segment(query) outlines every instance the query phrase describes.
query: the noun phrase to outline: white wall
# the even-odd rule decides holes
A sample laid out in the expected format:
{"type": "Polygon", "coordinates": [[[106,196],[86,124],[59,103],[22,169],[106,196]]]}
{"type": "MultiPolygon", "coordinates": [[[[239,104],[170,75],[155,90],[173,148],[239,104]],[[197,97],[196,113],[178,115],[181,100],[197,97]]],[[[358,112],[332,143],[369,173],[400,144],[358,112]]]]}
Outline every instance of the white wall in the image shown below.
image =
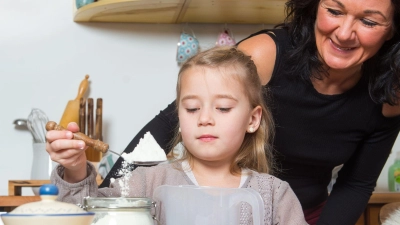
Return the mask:
{"type": "MultiPolygon", "coordinates": [[[[1,0],[0,5],[0,99],[1,105],[0,128],[0,195],[7,195],[8,179],[29,179],[32,161],[32,139],[29,132],[15,129],[12,123],[16,118],[27,118],[32,108],[39,108],[47,114],[50,120],[59,121],[68,101],[76,97],[79,85],[85,74],[90,74],[90,85],[89,96],[93,98],[104,98],[103,114],[104,139],[114,151],[122,151],[137,132],[162,109],[174,100],[176,76],[179,69],[175,60],[178,39],[184,25],[172,24],[77,23],[72,21],[72,0],[45,0],[41,1],[21,0],[1,0]]],[[[219,24],[213,25],[188,24],[200,42],[201,47],[206,48],[213,46],[224,25],[219,24]]],[[[262,29],[264,25],[228,25],[237,40],[241,39],[256,31],[262,29]]],[[[190,29],[184,29],[190,33],[190,29]]],[[[30,194],[30,190],[24,193],[30,194]]]]}
{"type": "MultiPolygon", "coordinates": [[[[103,112],[104,140],[109,143],[111,148],[116,151],[122,151],[139,129],[174,99],[174,90],[178,67],[175,60],[176,47],[183,25],[175,24],[133,24],[111,23],[74,23],[72,17],[72,0],[44,0],[40,1],[22,0],[1,0],[0,5],[0,101],[1,105],[0,128],[0,195],[7,195],[8,180],[29,179],[32,162],[32,144],[30,132],[15,129],[12,123],[16,118],[27,118],[32,108],[39,108],[47,114],[50,120],[59,121],[68,101],[76,97],[79,84],[86,74],[90,74],[89,98],[103,98],[104,104],[103,112]]],[[[201,47],[206,48],[213,46],[219,33],[224,26],[220,24],[212,25],[188,24],[200,42],[201,47]]],[[[263,25],[228,25],[237,41],[264,27],[263,25]]],[[[386,187],[386,167],[379,184],[384,191],[386,187]]],[[[25,195],[32,194],[30,190],[24,190],[25,195]]],[[[397,143],[396,151],[400,148],[397,143]]],[[[394,160],[389,158],[390,163],[394,160]]]]}

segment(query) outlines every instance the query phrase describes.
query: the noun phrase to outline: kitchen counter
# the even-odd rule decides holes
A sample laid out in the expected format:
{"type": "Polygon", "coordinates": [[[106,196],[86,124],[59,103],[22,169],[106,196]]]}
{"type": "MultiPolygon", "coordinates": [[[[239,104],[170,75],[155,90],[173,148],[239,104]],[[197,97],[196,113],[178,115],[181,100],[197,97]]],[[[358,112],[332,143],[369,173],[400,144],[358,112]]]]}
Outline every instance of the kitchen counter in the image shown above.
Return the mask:
{"type": "MultiPolygon", "coordinates": [[[[372,195],[364,212],[356,224],[357,225],[381,225],[379,216],[381,208],[386,204],[391,203],[400,202],[400,193],[392,192],[376,192],[372,194],[372,195]]],[[[39,196],[18,196],[20,193],[20,188],[25,187],[30,187],[33,185],[40,186],[39,183],[48,183],[49,181],[44,180],[36,182],[30,181],[9,181],[10,187],[10,194],[17,194],[17,196],[0,196],[0,211],[4,211],[9,212],[13,210],[17,206],[31,202],[37,201],[41,200],[39,196]],[[14,189],[17,188],[17,191],[14,189]]],[[[98,183],[101,183],[101,180],[98,180],[98,183]]]]}

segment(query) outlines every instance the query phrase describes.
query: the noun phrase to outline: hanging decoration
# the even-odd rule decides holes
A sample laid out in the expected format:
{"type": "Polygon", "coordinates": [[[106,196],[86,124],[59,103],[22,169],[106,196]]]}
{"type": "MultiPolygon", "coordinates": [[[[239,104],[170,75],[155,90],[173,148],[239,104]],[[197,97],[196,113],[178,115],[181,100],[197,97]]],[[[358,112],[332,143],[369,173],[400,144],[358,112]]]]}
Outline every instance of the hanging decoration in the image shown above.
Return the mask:
{"type": "Polygon", "coordinates": [[[184,62],[189,58],[192,56],[196,55],[200,49],[199,46],[199,42],[195,36],[193,31],[191,30],[192,31],[192,35],[187,33],[183,30],[180,36],[180,39],[178,43],[176,61],[177,59],[178,64],[182,64],[184,62]]]}
{"type": "Polygon", "coordinates": [[[233,46],[237,43],[236,42],[231,31],[227,28],[226,24],[222,31],[218,36],[218,40],[217,38],[216,46],[233,46]]]}

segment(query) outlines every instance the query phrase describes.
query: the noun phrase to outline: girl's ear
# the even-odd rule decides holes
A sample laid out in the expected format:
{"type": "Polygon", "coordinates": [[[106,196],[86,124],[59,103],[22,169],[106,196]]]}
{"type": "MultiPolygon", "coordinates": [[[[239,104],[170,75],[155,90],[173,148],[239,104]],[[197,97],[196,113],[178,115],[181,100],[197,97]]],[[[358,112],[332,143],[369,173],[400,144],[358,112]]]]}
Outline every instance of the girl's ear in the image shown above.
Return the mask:
{"type": "Polygon", "coordinates": [[[262,108],[261,106],[257,106],[252,110],[251,115],[249,125],[247,129],[247,132],[252,133],[256,131],[259,128],[262,116],[262,108]]]}

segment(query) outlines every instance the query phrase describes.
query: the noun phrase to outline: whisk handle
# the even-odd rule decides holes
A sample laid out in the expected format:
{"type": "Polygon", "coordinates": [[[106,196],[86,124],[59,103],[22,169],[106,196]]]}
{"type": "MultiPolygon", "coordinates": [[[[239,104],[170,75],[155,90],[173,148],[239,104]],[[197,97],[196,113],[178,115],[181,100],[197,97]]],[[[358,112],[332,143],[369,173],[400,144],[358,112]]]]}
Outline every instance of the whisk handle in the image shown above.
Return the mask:
{"type": "MultiPolygon", "coordinates": [[[[77,140],[81,140],[85,142],[87,146],[89,146],[96,150],[97,151],[101,151],[99,152],[105,153],[108,151],[109,147],[109,145],[99,140],[95,140],[80,132],[76,132],[74,133],[73,134],[73,139],[77,140]]],[[[66,130],[63,126],[59,125],[55,122],[53,121],[48,121],[46,125],[46,129],[47,131],[54,130],[63,131],[61,130],[66,130]]]]}

